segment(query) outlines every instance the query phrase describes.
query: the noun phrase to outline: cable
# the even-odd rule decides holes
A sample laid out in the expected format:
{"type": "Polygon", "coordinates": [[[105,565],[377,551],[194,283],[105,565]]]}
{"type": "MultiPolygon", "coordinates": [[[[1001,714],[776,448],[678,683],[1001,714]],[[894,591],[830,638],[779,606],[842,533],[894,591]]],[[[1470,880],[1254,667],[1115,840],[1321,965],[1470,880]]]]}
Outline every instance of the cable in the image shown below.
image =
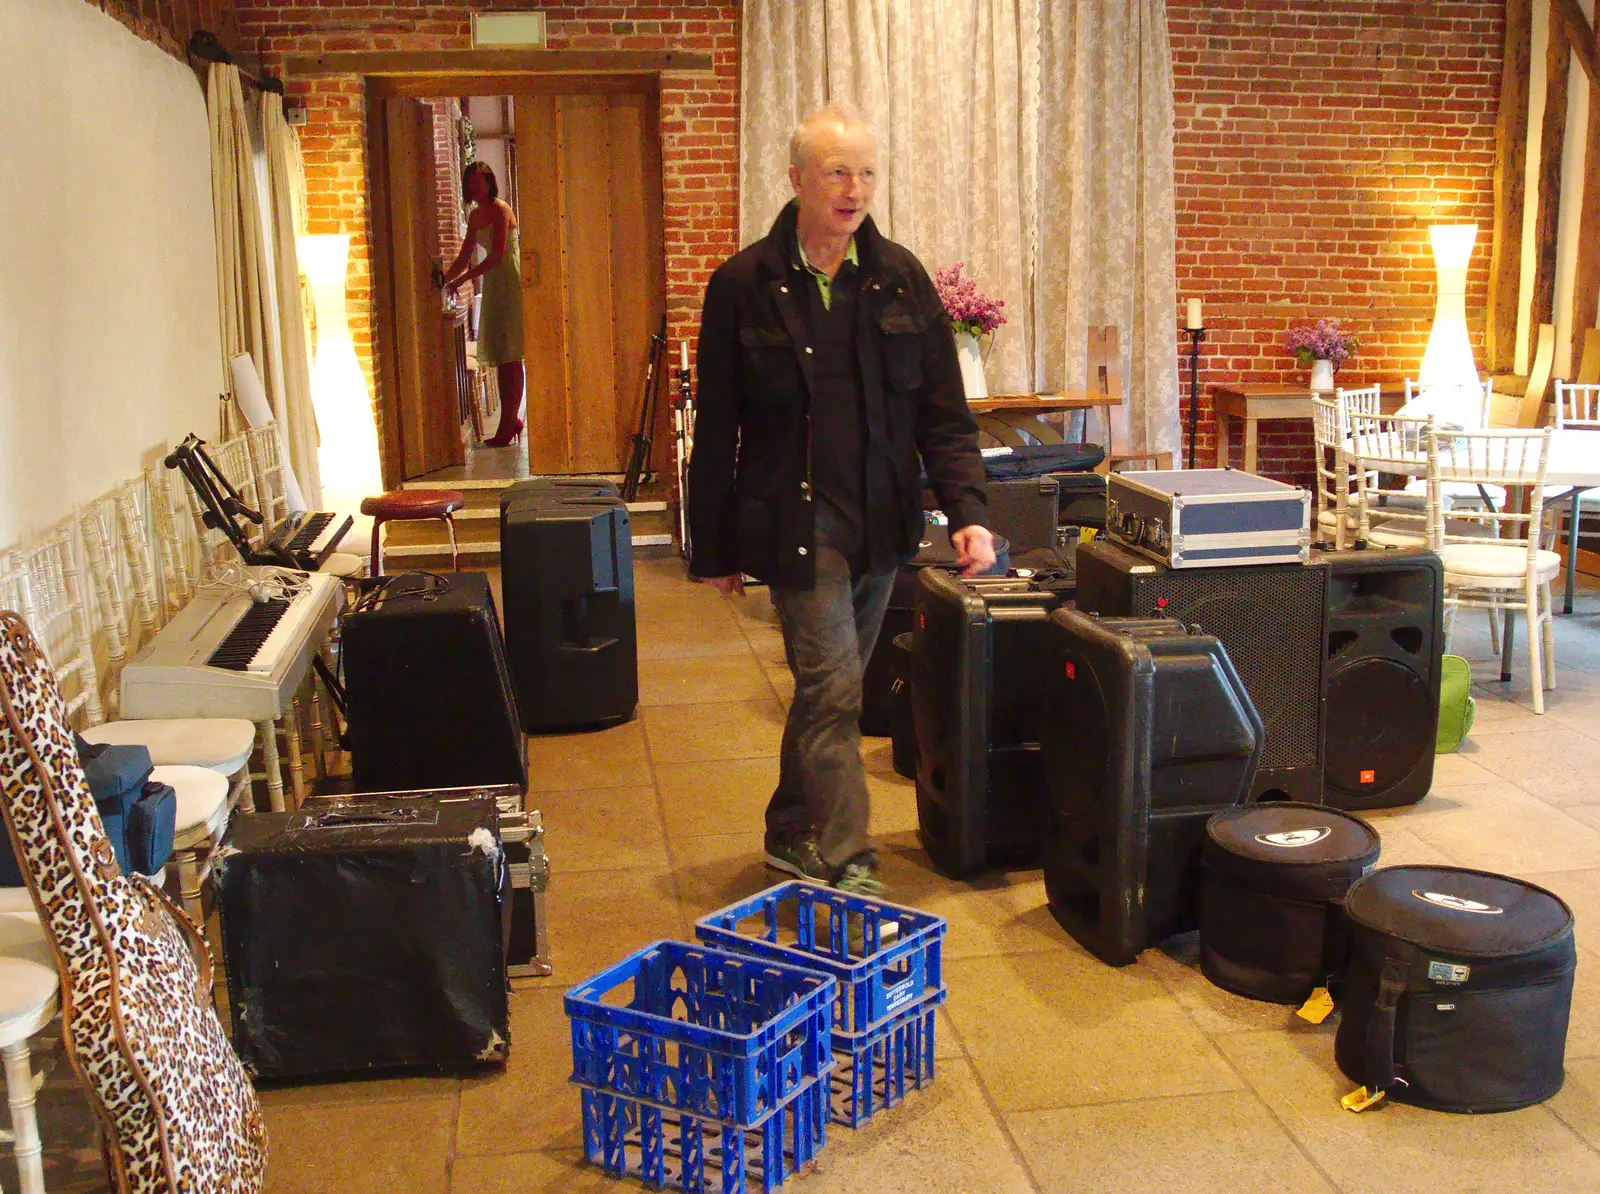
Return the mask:
{"type": "Polygon", "coordinates": [[[450,579],[443,574],[421,571],[413,571],[384,577],[358,600],[351,612],[365,612],[375,609],[381,602],[395,598],[419,596],[425,601],[433,601],[450,591],[450,579]],[[425,583],[417,587],[406,589],[399,588],[399,582],[414,578],[421,578],[425,583]]]}
{"type": "Polygon", "coordinates": [[[249,566],[231,560],[211,564],[195,586],[197,591],[229,598],[248,597],[257,602],[276,600],[292,601],[309,589],[309,575],[304,572],[269,565],[249,566]]]}

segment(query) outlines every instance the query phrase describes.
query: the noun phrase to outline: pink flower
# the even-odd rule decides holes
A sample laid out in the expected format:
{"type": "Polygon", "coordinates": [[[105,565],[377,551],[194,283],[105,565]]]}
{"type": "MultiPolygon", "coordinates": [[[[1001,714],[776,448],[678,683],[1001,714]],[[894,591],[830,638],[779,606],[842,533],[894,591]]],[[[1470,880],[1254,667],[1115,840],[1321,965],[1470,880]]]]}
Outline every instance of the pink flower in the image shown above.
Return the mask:
{"type": "Polygon", "coordinates": [[[957,262],[952,267],[936,270],[934,277],[935,286],[954,330],[978,336],[991,333],[1008,321],[1003,311],[1006,302],[980,294],[974,279],[961,275],[965,262],[957,262]]]}
{"type": "Polygon", "coordinates": [[[1313,359],[1325,359],[1331,361],[1336,370],[1360,345],[1355,335],[1341,331],[1338,320],[1319,320],[1315,327],[1299,327],[1291,329],[1287,337],[1286,348],[1298,357],[1303,365],[1309,365],[1313,359]]]}

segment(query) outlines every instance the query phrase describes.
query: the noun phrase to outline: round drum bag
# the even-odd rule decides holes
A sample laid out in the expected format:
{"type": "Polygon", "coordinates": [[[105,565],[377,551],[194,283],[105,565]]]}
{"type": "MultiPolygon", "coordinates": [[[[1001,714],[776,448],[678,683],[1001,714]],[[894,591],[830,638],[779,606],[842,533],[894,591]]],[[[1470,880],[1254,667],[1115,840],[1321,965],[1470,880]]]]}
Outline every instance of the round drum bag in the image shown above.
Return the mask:
{"type": "Polygon", "coordinates": [[[1345,902],[1352,944],[1343,1013],[1336,1040],[1336,1060],[1343,1073],[1372,1092],[1385,1091],[1395,1100],[1449,1112],[1510,1111],[1548,1099],[1561,1088],[1576,961],[1572,912],[1557,896],[1530,883],[1485,872],[1442,866],[1405,866],[1380,869],[1353,886],[1345,902]]]}
{"type": "Polygon", "coordinates": [[[1201,967],[1207,978],[1218,986],[1245,997],[1279,1003],[1298,1003],[1342,973],[1349,940],[1340,904],[1351,884],[1376,865],[1380,846],[1377,833],[1358,817],[1326,807],[1292,802],[1268,802],[1223,810],[1208,820],[1203,846],[1200,909],[1201,967]]]}

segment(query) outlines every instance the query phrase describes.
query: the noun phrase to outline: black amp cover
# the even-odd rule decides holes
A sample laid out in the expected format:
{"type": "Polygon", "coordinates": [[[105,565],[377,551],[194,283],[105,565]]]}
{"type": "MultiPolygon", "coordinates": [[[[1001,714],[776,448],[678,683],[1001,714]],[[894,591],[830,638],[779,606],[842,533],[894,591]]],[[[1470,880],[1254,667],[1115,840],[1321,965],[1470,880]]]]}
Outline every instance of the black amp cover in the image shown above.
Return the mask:
{"type": "Polygon", "coordinates": [[[501,504],[501,552],[507,647],[523,727],[530,732],[590,728],[626,722],[633,716],[638,700],[637,655],[631,527],[628,510],[610,482],[583,478],[538,478],[508,490],[501,504]]]}
{"type": "Polygon", "coordinates": [[[363,596],[343,620],[341,659],[347,691],[347,711],[354,786],[360,791],[388,791],[501,784],[526,788],[526,744],[519,725],[500,629],[486,573],[459,572],[446,574],[406,573],[363,582],[363,596]]]}
{"type": "Polygon", "coordinates": [[[1025,581],[1002,578],[959,579],[931,567],[920,573],[912,661],[912,704],[918,746],[917,801],[921,841],[938,867],[954,877],[968,876],[993,861],[1033,858],[1042,844],[1047,823],[1040,781],[1040,743],[1049,613],[1058,599],[1025,581]]]}
{"type": "Polygon", "coordinates": [[[214,872],[236,1050],[260,1077],[307,1077],[421,1066],[455,1066],[504,1061],[509,1044],[504,944],[508,873],[498,840],[495,797],[484,795],[463,799],[316,801],[294,813],[264,813],[236,819],[214,872]]]}
{"type": "Polygon", "coordinates": [[[1058,609],[1049,616],[1041,732],[1043,779],[1050,821],[1043,875],[1051,912],[1070,934],[1099,958],[1115,966],[1131,963],[1142,949],[1197,924],[1201,847],[1206,821],[1220,809],[1246,800],[1261,752],[1262,722],[1217,637],[1193,633],[1174,620],[1099,618],[1076,610],[1058,609]]]}

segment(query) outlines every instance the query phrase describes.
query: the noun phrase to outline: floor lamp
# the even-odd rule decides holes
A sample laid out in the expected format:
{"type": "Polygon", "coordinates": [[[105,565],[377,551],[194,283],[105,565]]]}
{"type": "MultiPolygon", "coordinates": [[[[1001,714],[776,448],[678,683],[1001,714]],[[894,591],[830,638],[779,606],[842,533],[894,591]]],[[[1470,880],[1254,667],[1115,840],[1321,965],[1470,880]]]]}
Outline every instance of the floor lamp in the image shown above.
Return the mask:
{"type": "Polygon", "coordinates": [[[357,507],[362,497],[382,492],[376,430],[365,379],[350,335],[346,310],[345,283],[350,235],[346,234],[299,236],[297,244],[299,262],[312,288],[316,321],[315,355],[311,373],[311,388],[319,435],[319,463],[323,482],[325,507],[335,510],[357,507]]]}
{"type": "Polygon", "coordinates": [[[1459,426],[1475,426],[1479,423],[1482,393],[1465,319],[1466,272],[1478,229],[1476,224],[1432,225],[1429,230],[1437,276],[1437,308],[1418,376],[1419,391],[1430,396],[1435,414],[1459,426]],[[1447,411],[1443,407],[1459,406],[1459,410],[1447,411]]]}

